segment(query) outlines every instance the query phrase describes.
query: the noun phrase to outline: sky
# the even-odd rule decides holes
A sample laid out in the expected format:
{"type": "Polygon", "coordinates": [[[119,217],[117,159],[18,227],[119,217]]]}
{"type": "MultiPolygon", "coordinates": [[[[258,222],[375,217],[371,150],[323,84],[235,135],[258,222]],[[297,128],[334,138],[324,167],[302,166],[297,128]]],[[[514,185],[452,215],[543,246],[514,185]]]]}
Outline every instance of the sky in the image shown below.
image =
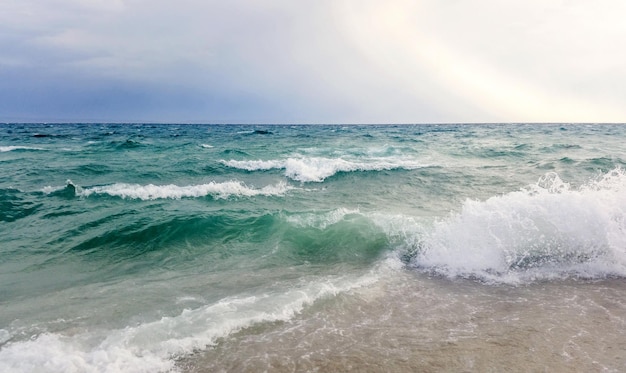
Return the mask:
{"type": "Polygon", "coordinates": [[[316,123],[626,122],[626,2],[622,0],[476,0],[472,1],[452,0],[177,0],[0,0],[0,122],[316,123]]]}

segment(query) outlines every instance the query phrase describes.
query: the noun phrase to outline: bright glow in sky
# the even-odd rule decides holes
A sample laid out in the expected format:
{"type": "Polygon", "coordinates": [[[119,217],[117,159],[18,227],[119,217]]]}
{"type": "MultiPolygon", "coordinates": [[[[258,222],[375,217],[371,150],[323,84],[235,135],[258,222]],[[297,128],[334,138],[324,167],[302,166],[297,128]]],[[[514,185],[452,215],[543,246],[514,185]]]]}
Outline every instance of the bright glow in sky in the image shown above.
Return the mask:
{"type": "Polygon", "coordinates": [[[430,123],[453,122],[626,122],[626,15],[626,2],[619,0],[592,2],[584,0],[443,1],[373,0],[183,0],[175,2],[160,0],[3,0],[0,4],[0,121],[122,121],[236,123],[430,123]]]}

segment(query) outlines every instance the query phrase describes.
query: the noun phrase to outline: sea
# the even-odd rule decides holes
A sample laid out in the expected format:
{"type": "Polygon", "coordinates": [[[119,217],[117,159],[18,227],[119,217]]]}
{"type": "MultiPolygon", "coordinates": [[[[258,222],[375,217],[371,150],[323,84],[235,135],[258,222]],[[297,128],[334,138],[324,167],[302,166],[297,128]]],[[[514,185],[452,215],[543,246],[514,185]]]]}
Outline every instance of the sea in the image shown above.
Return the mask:
{"type": "Polygon", "coordinates": [[[626,126],[613,124],[518,124],[348,125],[61,124],[0,124],[0,372],[415,372],[626,372],[626,126]]]}

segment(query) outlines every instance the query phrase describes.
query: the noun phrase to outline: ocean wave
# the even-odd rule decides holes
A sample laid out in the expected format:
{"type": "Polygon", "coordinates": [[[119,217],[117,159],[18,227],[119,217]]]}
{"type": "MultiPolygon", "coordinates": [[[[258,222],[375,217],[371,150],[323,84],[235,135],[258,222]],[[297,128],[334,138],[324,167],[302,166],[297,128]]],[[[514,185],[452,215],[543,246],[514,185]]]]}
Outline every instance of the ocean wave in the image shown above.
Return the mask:
{"type": "Polygon", "coordinates": [[[376,281],[376,273],[369,273],[358,278],[350,277],[325,278],[309,281],[284,292],[225,298],[216,303],[195,309],[186,309],[179,315],[116,330],[82,331],[73,331],[72,335],[45,333],[24,341],[13,341],[9,331],[0,329],[0,337],[4,344],[0,350],[0,371],[17,373],[39,371],[44,367],[46,372],[160,372],[176,370],[176,359],[213,345],[219,339],[256,324],[266,322],[286,321],[298,314],[307,306],[320,299],[365,286],[376,281]]]}
{"type": "Polygon", "coordinates": [[[120,183],[104,186],[93,187],[84,189],[79,195],[87,197],[94,194],[105,194],[123,198],[147,200],[164,199],[198,198],[199,197],[212,196],[216,198],[227,198],[233,196],[243,196],[248,197],[261,195],[264,196],[278,196],[283,195],[292,188],[285,183],[280,183],[276,185],[271,185],[258,189],[246,186],[244,183],[237,181],[220,182],[211,182],[206,184],[185,186],[169,185],[155,185],[151,184],[145,185],[120,183]]]}
{"type": "Polygon", "coordinates": [[[98,261],[101,269],[123,262],[144,261],[148,255],[152,261],[167,263],[172,269],[184,264],[189,256],[224,255],[232,259],[239,257],[244,261],[251,261],[259,265],[301,265],[307,263],[331,265],[342,263],[347,266],[371,265],[390,249],[385,233],[366,216],[359,213],[350,213],[341,209],[336,211],[295,213],[283,212],[255,215],[242,214],[238,211],[224,210],[205,215],[182,216],[165,219],[143,219],[136,221],[132,213],[88,221],[56,238],[60,242],[66,242],[68,255],[76,255],[98,261]]]}
{"type": "Polygon", "coordinates": [[[345,219],[349,215],[362,215],[359,210],[354,210],[343,208],[339,208],[328,212],[316,213],[304,213],[285,216],[286,221],[296,227],[312,227],[317,229],[324,230],[330,226],[336,224],[345,219]]]}
{"type": "Polygon", "coordinates": [[[467,200],[460,211],[437,223],[414,242],[410,260],[412,266],[451,277],[466,277],[477,278],[490,282],[508,282],[515,283],[535,280],[567,277],[600,278],[611,276],[626,276],[626,171],[617,168],[598,179],[576,188],[564,182],[554,173],[549,173],[535,184],[516,192],[490,198],[484,201],[467,200]]]}
{"type": "Polygon", "coordinates": [[[46,150],[44,148],[27,146],[0,146],[0,152],[6,152],[24,150],[24,151],[33,150],[37,151],[44,150],[46,150]]]}
{"type": "Polygon", "coordinates": [[[293,180],[303,182],[322,182],[327,178],[341,172],[370,171],[378,171],[400,169],[405,169],[409,170],[426,167],[424,163],[415,160],[395,158],[372,158],[365,161],[353,161],[340,158],[309,157],[311,158],[288,158],[284,160],[249,160],[245,161],[235,160],[221,160],[221,163],[229,167],[249,171],[265,171],[275,169],[284,169],[287,177],[293,180]]]}
{"type": "Polygon", "coordinates": [[[10,188],[5,189],[0,189],[0,222],[12,222],[32,215],[39,211],[42,206],[42,204],[30,199],[21,190],[10,188]]]}
{"type": "Polygon", "coordinates": [[[82,188],[68,180],[67,185],[62,187],[58,187],[46,186],[41,191],[47,194],[62,193],[66,195],[70,193],[75,196],[88,197],[94,195],[106,195],[130,199],[150,200],[165,199],[197,198],[209,196],[222,199],[234,196],[250,197],[255,196],[281,196],[294,188],[283,182],[273,185],[269,185],[259,189],[250,187],[239,181],[215,182],[204,184],[184,186],[171,185],[159,185],[149,184],[145,185],[137,184],[118,183],[107,185],[82,188]]]}

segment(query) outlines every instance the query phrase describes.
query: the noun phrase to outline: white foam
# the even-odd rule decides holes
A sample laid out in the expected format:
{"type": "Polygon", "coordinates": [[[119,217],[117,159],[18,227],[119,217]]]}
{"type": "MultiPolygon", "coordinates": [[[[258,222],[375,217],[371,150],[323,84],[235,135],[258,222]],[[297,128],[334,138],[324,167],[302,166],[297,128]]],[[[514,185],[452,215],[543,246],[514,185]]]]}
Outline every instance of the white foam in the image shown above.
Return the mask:
{"type": "Polygon", "coordinates": [[[164,317],[159,320],[117,330],[103,331],[87,331],[69,336],[57,334],[42,334],[29,340],[7,343],[0,351],[0,372],[103,372],[112,373],[159,372],[175,370],[174,359],[214,344],[218,339],[257,323],[289,320],[317,299],[371,284],[376,281],[376,274],[369,274],[360,278],[341,277],[305,282],[286,292],[225,298],[214,304],[192,310],[186,310],[174,317],[164,317]]]}
{"type": "Polygon", "coordinates": [[[251,160],[253,161],[224,160],[220,161],[225,165],[229,167],[251,171],[278,169],[284,169],[287,177],[297,181],[306,182],[321,182],[339,172],[370,171],[377,171],[399,169],[414,169],[425,167],[424,163],[414,160],[398,158],[371,158],[366,160],[354,161],[337,158],[311,157],[300,157],[298,158],[288,158],[284,160],[251,160]]]}
{"type": "Polygon", "coordinates": [[[0,329],[0,345],[1,345],[9,340],[11,336],[10,337],[10,333],[6,330],[4,329],[0,329]]]}
{"type": "Polygon", "coordinates": [[[347,215],[360,214],[359,210],[353,210],[344,208],[340,208],[324,213],[307,213],[287,216],[286,219],[289,223],[299,227],[311,227],[323,230],[330,226],[343,220],[347,215]]]}
{"type": "Polygon", "coordinates": [[[41,191],[42,192],[46,194],[50,194],[55,192],[58,191],[65,189],[66,186],[46,186],[42,188],[41,191]]]}
{"type": "Polygon", "coordinates": [[[247,197],[260,195],[265,196],[281,196],[293,188],[283,182],[276,185],[269,185],[259,189],[247,186],[241,182],[237,181],[228,181],[226,182],[211,182],[206,184],[183,186],[171,185],[155,185],[151,184],[145,185],[135,184],[117,183],[109,185],[84,188],[78,195],[86,197],[95,194],[106,194],[123,198],[147,200],[164,199],[197,198],[210,195],[216,198],[227,198],[231,196],[243,196],[247,197]]]}
{"type": "Polygon", "coordinates": [[[214,146],[207,144],[201,144],[200,146],[203,148],[213,148],[214,146]]]}
{"type": "Polygon", "coordinates": [[[0,152],[8,152],[16,150],[45,150],[45,149],[37,147],[23,146],[0,146],[0,152]]]}
{"type": "Polygon", "coordinates": [[[63,190],[69,187],[73,188],[77,194],[82,193],[82,189],[81,187],[76,185],[69,179],[67,180],[66,181],[66,185],[62,186],[46,186],[41,189],[41,192],[48,194],[63,190]]]}
{"type": "Polygon", "coordinates": [[[450,276],[464,276],[477,277],[492,281],[518,282],[531,279],[560,277],[573,275],[595,278],[611,275],[626,276],[626,173],[621,169],[615,169],[598,180],[589,183],[579,188],[573,188],[553,173],[547,175],[536,184],[520,191],[490,198],[485,201],[466,200],[460,212],[436,223],[431,231],[421,238],[412,264],[450,276]]]}

